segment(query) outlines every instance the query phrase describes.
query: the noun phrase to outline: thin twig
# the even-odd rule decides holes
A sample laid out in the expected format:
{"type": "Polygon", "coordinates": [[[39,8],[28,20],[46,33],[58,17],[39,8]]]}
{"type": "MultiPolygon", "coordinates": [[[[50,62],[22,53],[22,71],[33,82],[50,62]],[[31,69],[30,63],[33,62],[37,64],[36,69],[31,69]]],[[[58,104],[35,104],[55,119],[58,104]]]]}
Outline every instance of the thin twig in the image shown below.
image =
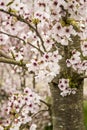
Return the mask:
{"type": "Polygon", "coordinates": [[[51,107],[51,104],[49,104],[42,100],[39,101],[43,103],[49,108],[51,107]]]}
{"type": "Polygon", "coordinates": [[[36,86],[34,85],[36,85],[35,80],[35,72],[33,72],[33,82],[32,80],[33,84],[33,85],[34,90],[36,86]]]}
{"type": "Polygon", "coordinates": [[[1,50],[0,51],[0,57],[3,57],[9,59],[13,59],[11,57],[6,54],[1,50]]]}
{"type": "Polygon", "coordinates": [[[10,130],[10,128],[12,125],[12,124],[16,118],[16,115],[21,113],[22,109],[24,108],[25,104],[20,108],[19,112],[14,116],[14,117],[10,123],[8,127],[10,130]]]}
{"type": "Polygon", "coordinates": [[[25,45],[27,43],[21,38],[17,36],[6,33],[7,32],[0,31],[0,33],[4,34],[11,37],[15,38],[22,41],[22,43],[23,41],[25,45]]]}
{"type": "Polygon", "coordinates": [[[29,22],[25,20],[22,16],[14,14],[5,10],[1,9],[0,10],[0,11],[4,13],[9,14],[9,15],[14,17],[18,19],[16,20],[20,20],[19,21],[24,23],[28,25],[33,31],[35,31],[40,40],[42,44],[42,46],[45,52],[46,52],[46,49],[44,45],[44,42],[40,34],[37,29],[38,28],[33,27],[29,22]]]}
{"type": "Polygon", "coordinates": [[[42,112],[50,111],[48,109],[46,110],[41,110],[36,113],[33,115],[32,116],[33,119],[35,117],[42,112]]]}
{"type": "Polygon", "coordinates": [[[7,63],[7,64],[11,64],[15,65],[22,66],[26,67],[26,64],[23,62],[18,61],[11,59],[0,57],[0,62],[7,63]]]}
{"type": "Polygon", "coordinates": [[[38,50],[41,54],[41,55],[45,53],[37,47],[32,44],[29,42],[27,42],[29,45],[38,50]]]}
{"type": "Polygon", "coordinates": [[[32,44],[29,42],[26,43],[25,40],[17,36],[6,33],[7,32],[0,31],[0,33],[4,34],[10,37],[12,37],[21,41],[25,44],[27,44],[27,43],[31,46],[36,49],[42,54],[44,54],[44,52],[37,47],[32,44]]]}

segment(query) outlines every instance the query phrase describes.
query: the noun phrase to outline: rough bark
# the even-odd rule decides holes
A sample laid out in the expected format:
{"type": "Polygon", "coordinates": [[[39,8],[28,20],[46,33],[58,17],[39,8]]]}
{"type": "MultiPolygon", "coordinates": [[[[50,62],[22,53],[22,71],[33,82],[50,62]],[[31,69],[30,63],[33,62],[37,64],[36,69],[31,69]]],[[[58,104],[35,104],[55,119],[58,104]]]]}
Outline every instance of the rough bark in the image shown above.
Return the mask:
{"type": "Polygon", "coordinates": [[[82,86],[83,84],[80,85],[78,90],[76,94],[74,95],[71,94],[71,95],[64,97],[63,98],[60,94],[60,91],[57,86],[56,84],[52,83],[50,85],[52,97],[52,112],[53,126],[53,130],[85,130],[84,123],[83,108],[83,86],[82,86]]]}

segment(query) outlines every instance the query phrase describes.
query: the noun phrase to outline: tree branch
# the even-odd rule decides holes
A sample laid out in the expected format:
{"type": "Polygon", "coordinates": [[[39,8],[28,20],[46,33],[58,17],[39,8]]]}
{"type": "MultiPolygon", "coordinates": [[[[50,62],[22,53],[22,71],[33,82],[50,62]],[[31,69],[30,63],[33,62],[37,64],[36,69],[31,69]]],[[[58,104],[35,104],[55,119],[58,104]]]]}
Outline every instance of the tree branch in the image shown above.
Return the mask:
{"type": "Polygon", "coordinates": [[[29,45],[36,49],[42,54],[44,54],[44,52],[37,47],[32,44],[29,42],[27,42],[29,45]]]}
{"type": "Polygon", "coordinates": [[[87,75],[79,77],[82,79],[86,79],[87,77],[87,75]]]}
{"type": "Polygon", "coordinates": [[[33,115],[32,114],[32,118],[36,117],[37,115],[43,112],[50,111],[48,110],[49,109],[45,110],[44,109],[39,111],[33,115]]]}
{"type": "Polygon", "coordinates": [[[6,33],[7,32],[0,31],[0,33],[1,33],[14,38],[20,40],[24,42],[25,45],[27,43],[21,38],[17,36],[6,33]]]}
{"type": "Polygon", "coordinates": [[[20,61],[16,61],[12,59],[4,58],[0,57],[0,62],[10,64],[17,65],[22,67],[23,65],[25,68],[26,64],[25,63],[20,61]]]}
{"type": "Polygon", "coordinates": [[[52,104],[49,104],[42,100],[39,101],[43,103],[50,109],[51,105],[52,104]]]}
{"type": "Polygon", "coordinates": [[[28,25],[28,27],[32,29],[32,30],[36,32],[36,34],[39,38],[42,44],[42,46],[45,52],[46,52],[46,49],[44,45],[44,42],[40,34],[37,29],[38,28],[33,27],[30,23],[21,16],[19,15],[14,14],[5,10],[1,9],[0,10],[0,11],[14,17],[18,19],[16,20],[20,20],[19,21],[24,23],[28,25]]]}
{"type": "Polygon", "coordinates": [[[0,51],[0,57],[3,57],[9,59],[13,59],[11,57],[6,54],[1,50],[0,51]]]}
{"type": "Polygon", "coordinates": [[[21,41],[25,44],[27,44],[27,43],[31,46],[36,49],[42,54],[44,54],[44,52],[37,47],[32,44],[29,42],[26,43],[25,40],[17,36],[6,33],[7,32],[0,31],[0,33],[4,34],[10,37],[12,37],[21,41]]]}
{"type": "Polygon", "coordinates": [[[22,105],[22,106],[17,114],[14,116],[14,117],[11,121],[8,127],[7,125],[7,128],[10,128],[6,130],[8,130],[11,128],[12,124],[16,118],[16,115],[18,115],[19,113],[19,116],[21,112],[25,105],[26,104],[22,105]]]}

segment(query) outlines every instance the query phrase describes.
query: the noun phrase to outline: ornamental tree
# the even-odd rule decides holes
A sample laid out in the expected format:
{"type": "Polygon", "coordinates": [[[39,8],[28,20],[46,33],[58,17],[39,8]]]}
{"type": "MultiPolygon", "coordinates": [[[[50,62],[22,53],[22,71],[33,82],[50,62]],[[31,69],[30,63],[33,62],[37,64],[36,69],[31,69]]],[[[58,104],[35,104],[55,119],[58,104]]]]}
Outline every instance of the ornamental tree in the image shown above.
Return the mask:
{"type": "Polygon", "coordinates": [[[86,14],[87,10],[87,0],[64,0],[60,1],[56,0],[39,0],[23,1],[19,0],[9,1],[11,0],[5,1],[0,0],[0,5],[0,57],[0,62],[11,64],[22,67],[24,70],[34,74],[36,83],[43,81],[45,84],[50,85],[50,87],[52,98],[52,112],[53,126],[53,130],[84,130],[83,111],[83,82],[84,78],[86,78],[85,74],[87,67],[87,18],[86,14]]]}

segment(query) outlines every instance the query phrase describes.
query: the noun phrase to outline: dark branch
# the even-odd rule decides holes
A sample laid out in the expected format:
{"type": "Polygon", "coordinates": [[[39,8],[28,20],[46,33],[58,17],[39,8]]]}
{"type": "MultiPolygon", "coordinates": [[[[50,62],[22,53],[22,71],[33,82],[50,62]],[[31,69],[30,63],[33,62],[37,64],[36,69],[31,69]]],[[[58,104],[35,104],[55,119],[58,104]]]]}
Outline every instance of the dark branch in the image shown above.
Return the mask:
{"type": "Polygon", "coordinates": [[[46,110],[41,110],[36,113],[31,117],[33,118],[37,116],[37,115],[43,112],[50,111],[48,109],[46,110]]]}
{"type": "Polygon", "coordinates": [[[39,101],[43,103],[49,108],[51,107],[51,104],[49,104],[42,100],[39,101]]]}

